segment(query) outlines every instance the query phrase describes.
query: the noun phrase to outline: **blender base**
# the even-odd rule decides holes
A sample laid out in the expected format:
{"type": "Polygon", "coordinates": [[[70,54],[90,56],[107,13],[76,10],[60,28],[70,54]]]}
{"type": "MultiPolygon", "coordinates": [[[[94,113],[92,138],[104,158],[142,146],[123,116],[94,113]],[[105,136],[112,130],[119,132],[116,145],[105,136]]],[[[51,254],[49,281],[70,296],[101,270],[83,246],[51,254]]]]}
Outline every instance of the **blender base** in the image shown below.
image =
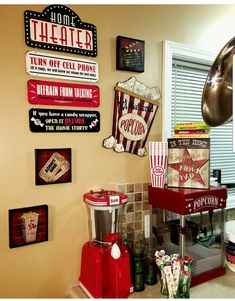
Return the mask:
{"type": "Polygon", "coordinates": [[[133,292],[133,286],[131,282],[130,267],[130,263],[129,254],[127,250],[124,245],[119,245],[121,255],[118,259],[114,259],[111,255],[111,247],[106,246],[102,246],[92,243],[88,242],[84,244],[82,251],[82,255],[81,274],[79,278],[79,284],[89,298],[127,298],[130,293],[133,292]]]}
{"type": "Polygon", "coordinates": [[[94,299],[94,295],[93,297],[88,290],[86,288],[81,282],[80,280],[78,284],[79,284],[79,285],[88,297],[94,299]]]}

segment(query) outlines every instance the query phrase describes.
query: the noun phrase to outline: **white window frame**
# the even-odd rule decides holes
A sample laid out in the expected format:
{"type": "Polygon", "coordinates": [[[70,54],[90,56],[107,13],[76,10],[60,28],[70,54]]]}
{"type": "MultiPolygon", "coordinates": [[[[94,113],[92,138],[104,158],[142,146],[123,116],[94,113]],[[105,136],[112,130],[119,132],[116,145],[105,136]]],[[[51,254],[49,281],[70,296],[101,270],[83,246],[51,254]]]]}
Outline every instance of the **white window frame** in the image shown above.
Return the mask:
{"type": "MultiPolygon", "coordinates": [[[[173,42],[167,40],[163,42],[163,66],[162,89],[162,140],[165,141],[171,137],[171,92],[172,60],[173,58],[186,59],[193,62],[198,62],[208,64],[212,64],[217,54],[211,52],[198,49],[186,45],[173,42]]],[[[235,208],[235,197],[228,197],[227,202],[227,209],[235,208]]]]}

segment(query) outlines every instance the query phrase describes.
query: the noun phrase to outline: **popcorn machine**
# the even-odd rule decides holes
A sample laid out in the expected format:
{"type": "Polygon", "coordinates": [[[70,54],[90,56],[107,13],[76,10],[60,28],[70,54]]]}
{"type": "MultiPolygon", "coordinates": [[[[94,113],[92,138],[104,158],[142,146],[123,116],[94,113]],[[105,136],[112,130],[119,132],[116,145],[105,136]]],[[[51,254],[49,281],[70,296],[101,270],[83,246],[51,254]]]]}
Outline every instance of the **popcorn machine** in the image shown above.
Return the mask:
{"type": "Polygon", "coordinates": [[[226,206],[227,192],[226,188],[220,187],[210,187],[210,189],[200,189],[178,188],[165,187],[163,188],[153,187],[149,185],[149,203],[154,207],[159,208],[161,212],[165,217],[165,233],[162,234],[163,241],[160,247],[170,254],[179,253],[182,259],[185,255],[192,257],[192,279],[191,284],[192,286],[224,274],[225,273],[224,250],[224,244],[223,240],[224,232],[224,209],[226,206]],[[203,220],[208,222],[204,224],[203,220]],[[213,221],[214,214],[216,217],[213,221]]]}
{"type": "Polygon", "coordinates": [[[124,206],[127,201],[127,196],[118,192],[113,191],[97,190],[84,194],[84,201],[87,205],[89,214],[90,241],[84,244],[82,251],[81,273],[79,279],[79,284],[86,294],[91,298],[126,298],[133,290],[133,286],[131,282],[130,267],[130,260],[128,251],[125,246],[119,243],[119,228],[121,223],[122,213],[124,206]]]}

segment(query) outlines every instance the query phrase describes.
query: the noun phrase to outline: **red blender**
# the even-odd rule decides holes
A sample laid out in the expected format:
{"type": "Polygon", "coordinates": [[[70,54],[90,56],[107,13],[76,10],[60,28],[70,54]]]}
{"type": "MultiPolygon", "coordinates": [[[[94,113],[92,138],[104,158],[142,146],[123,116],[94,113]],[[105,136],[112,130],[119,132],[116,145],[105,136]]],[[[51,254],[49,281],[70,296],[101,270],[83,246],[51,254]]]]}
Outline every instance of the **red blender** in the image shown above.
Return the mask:
{"type": "Polygon", "coordinates": [[[124,206],[127,201],[127,196],[118,192],[102,190],[97,190],[84,194],[84,200],[87,205],[89,214],[90,241],[84,244],[82,250],[81,273],[79,279],[79,284],[86,294],[91,298],[127,298],[130,293],[133,292],[133,286],[131,282],[130,267],[130,261],[129,254],[125,246],[119,243],[119,228],[121,225],[122,213],[124,206]]]}

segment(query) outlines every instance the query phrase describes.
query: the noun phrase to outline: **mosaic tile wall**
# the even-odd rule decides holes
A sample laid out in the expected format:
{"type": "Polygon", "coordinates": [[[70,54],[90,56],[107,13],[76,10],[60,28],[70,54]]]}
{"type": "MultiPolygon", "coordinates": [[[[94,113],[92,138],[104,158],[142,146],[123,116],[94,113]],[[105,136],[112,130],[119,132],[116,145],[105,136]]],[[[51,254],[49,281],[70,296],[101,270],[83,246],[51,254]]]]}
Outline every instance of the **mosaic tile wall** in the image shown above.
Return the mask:
{"type": "Polygon", "coordinates": [[[125,184],[118,184],[116,189],[120,192],[125,193],[128,197],[128,201],[125,207],[123,217],[123,221],[122,228],[124,232],[128,232],[133,231],[137,235],[143,235],[144,231],[144,216],[149,214],[148,191],[148,187],[149,183],[129,183],[125,184]]]}

